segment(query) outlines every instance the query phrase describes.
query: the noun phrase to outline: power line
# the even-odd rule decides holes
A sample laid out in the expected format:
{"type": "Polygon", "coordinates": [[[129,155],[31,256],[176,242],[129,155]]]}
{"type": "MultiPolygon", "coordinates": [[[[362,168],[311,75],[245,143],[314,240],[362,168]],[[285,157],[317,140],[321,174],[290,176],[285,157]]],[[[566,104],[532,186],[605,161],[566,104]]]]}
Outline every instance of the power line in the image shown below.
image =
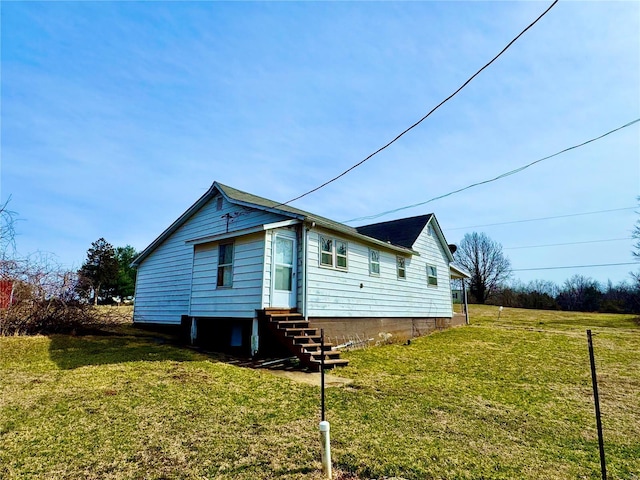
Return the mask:
{"type": "Polygon", "coordinates": [[[625,265],[638,265],[638,262],[627,262],[623,263],[619,263],[599,264],[589,265],[567,266],[562,266],[546,267],[534,268],[516,269],[512,269],[513,272],[528,271],[545,270],[568,269],[586,268],[597,267],[618,266],[625,265]]]}
{"type": "Polygon", "coordinates": [[[609,242],[620,241],[632,239],[634,237],[622,237],[624,238],[607,239],[587,241],[572,242],[562,243],[549,244],[537,245],[521,246],[513,247],[503,247],[504,250],[522,249],[561,246],[575,245],[582,244],[602,243],[609,242]]]}
{"type": "Polygon", "coordinates": [[[526,32],[551,10],[559,1],[555,0],[540,16],[523,30],[512,40],[494,57],[467,80],[455,91],[437,105],[423,117],[398,135],[392,140],[369,155],[362,160],[336,176],[322,184],[292,199],[277,205],[273,208],[289,204],[321,189],[344,176],[390,146],[411,130],[419,125],[433,113],[452,98],[471,82],[471,81],[496,60],[508,49],[526,32]]]}
{"type": "Polygon", "coordinates": [[[483,227],[504,225],[511,224],[522,223],[546,220],[553,219],[574,217],[579,216],[583,216],[595,214],[614,212],[616,211],[633,210],[638,207],[622,207],[624,208],[609,209],[605,210],[568,214],[554,216],[534,218],[530,219],[518,220],[503,222],[488,224],[468,226],[462,227],[448,228],[446,231],[467,229],[483,227]]]}
{"type": "Polygon", "coordinates": [[[342,222],[347,223],[355,221],[373,219],[403,210],[423,205],[481,185],[493,182],[520,172],[536,164],[554,157],[566,152],[583,146],[601,139],[609,135],[634,124],[640,122],[640,117],[621,126],[581,143],[564,149],[551,155],[539,159],[517,168],[499,175],[493,178],[475,183],[442,195],[432,198],[426,201],[394,209],[374,215],[360,217],[342,222]]]}

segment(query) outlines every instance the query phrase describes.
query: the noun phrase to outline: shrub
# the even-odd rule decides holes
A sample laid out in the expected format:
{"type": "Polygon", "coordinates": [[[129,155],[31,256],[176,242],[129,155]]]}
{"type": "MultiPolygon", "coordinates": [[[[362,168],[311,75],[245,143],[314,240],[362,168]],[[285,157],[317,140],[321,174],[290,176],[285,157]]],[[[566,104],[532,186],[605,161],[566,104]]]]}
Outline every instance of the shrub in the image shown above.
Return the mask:
{"type": "Polygon", "coordinates": [[[116,319],[81,300],[75,291],[77,276],[72,272],[65,271],[52,262],[50,258],[39,255],[25,258],[0,261],[0,278],[12,285],[11,301],[7,308],[0,309],[0,335],[26,335],[60,333],[85,333],[115,323],[116,319]]]}
{"type": "Polygon", "coordinates": [[[76,300],[66,301],[60,298],[55,297],[47,300],[36,300],[32,299],[20,300],[9,307],[0,311],[0,335],[25,335],[63,333],[79,334],[92,332],[115,322],[114,318],[100,312],[93,306],[76,300]]]}

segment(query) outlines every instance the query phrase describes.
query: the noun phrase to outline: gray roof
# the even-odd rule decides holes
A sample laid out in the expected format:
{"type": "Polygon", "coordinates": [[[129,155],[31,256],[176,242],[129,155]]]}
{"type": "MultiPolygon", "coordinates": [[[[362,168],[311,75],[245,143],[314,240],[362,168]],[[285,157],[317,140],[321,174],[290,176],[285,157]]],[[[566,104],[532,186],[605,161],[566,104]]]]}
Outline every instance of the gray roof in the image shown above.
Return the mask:
{"type": "Polygon", "coordinates": [[[208,191],[201,197],[157,238],[133,261],[132,265],[137,266],[167,238],[172,234],[205,204],[219,192],[231,203],[271,212],[315,224],[320,227],[351,237],[360,239],[365,242],[408,255],[418,254],[408,245],[399,244],[364,234],[357,229],[327,218],[287,205],[236,189],[218,182],[214,182],[208,191]]]}
{"type": "Polygon", "coordinates": [[[389,221],[368,225],[357,227],[355,228],[359,233],[390,243],[408,248],[412,247],[419,236],[433,216],[432,214],[425,215],[389,221]]]}
{"type": "Polygon", "coordinates": [[[235,201],[234,203],[245,204],[251,207],[262,207],[267,210],[282,214],[289,214],[306,221],[311,222],[315,222],[317,225],[349,235],[355,235],[360,236],[357,230],[341,223],[306,211],[252,194],[215,182],[213,186],[218,186],[223,194],[227,197],[228,200],[235,201]]]}

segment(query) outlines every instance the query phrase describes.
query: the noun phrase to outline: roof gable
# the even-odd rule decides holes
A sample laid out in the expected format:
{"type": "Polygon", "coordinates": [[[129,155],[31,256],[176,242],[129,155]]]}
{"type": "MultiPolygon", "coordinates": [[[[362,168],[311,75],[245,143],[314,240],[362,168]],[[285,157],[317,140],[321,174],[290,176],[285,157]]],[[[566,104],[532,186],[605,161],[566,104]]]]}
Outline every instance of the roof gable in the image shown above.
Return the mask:
{"type": "Polygon", "coordinates": [[[411,248],[434,214],[425,215],[401,219],[356,227],[357,231],[364,235],[407,248],[411,248]]]}
{"type": "Polygon", "coordinates": [[[453,261],[453,257],[442,231],[434,214],[423,215],[356,227],[357,231],[362,234],[379,240],[404,247],[409,249],[413,249],[414,244],[425,229],[430,223],[445,252],[450,261],[453,261]]]}

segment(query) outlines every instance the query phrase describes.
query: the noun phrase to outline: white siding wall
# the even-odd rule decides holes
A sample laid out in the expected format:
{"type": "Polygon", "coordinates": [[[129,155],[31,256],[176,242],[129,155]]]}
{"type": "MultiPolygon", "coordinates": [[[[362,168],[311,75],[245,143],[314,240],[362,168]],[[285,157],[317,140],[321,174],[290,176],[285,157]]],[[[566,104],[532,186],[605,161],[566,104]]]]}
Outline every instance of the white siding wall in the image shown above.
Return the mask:
{"type": "Polygon", "coordinates": [[[271,283],[272,276],[271,271],[272,259],[273,237],[273,230],[265,231],[265,256],[264,260],[263,283],[262,308],[270,307],[271,283]]]}
{"type": "Polygon", "coordinates": [[[260,309],[262,304],[262,278],[264,247],[264,232],[239,238],[234,240],[233,267],[233,279],[231,288],[216,287],[218,260],[218,243],[212,243],[196,246],[194,255],[191,306],[190,316],[242,318],[252,318],[255,314],[256,309],[260,309]]]}
{"type": "Polygon", "coordinates": [[[229,220],[229,231],[239,230],[267,223],[281,221],[285,217],[261,211],[245,209],[224,201],[222,210],[217,211],[215,198],[207,203],[149,255],[138,267],[134,313],[134,321],[142,323],[156,323],[179,324],[182,315],[188,315],[194,249],[193,245],[186,245],[184,241],[204,236],[225,233],[227,229],[227,220],[224,215],[241,213],[229,220]]]}
{"type": "Polygon", "coordinates": [[[341,238],[327,232],[327,236],[348,241],[348,272],[319,267],[319,234],[325,234],[317,229],[309,232],[308,287],[308,300],[309,316],[314,317],[452,317],[452,310],[448,261],[445,251],[435,235],[431,238],[425,229],[414,245],[414,250],[419,251],[420,256],[406,256],[406,279],[398,279],[396,265],[396,252],[380,250],[380,276],[369,275],[369,247],[347,238],[341,238]],[[436,266],[438,271],[438,287],[427,286],[426,264],[436,266]]]}

